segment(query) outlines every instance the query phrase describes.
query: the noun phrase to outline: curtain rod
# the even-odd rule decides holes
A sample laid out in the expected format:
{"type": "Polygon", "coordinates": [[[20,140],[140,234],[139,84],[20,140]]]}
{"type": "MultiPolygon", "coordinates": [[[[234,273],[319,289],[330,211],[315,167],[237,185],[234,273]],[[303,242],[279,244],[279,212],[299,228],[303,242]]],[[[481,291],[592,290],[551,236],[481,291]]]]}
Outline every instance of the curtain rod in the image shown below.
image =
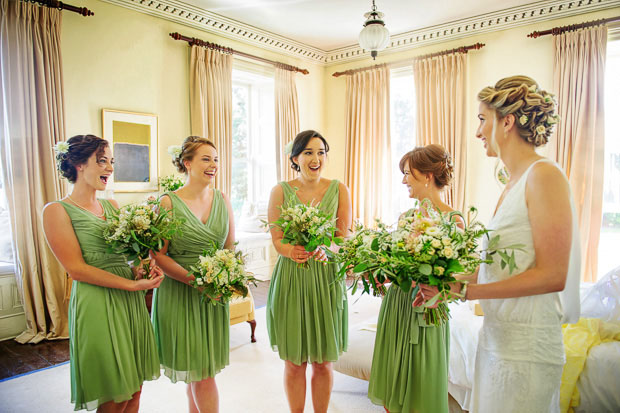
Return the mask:
{"type": "Polygon", "coordinates": [[[306,69],[301,69],[297,67],[283,63],[256,56],[212,43],[201,40],[202,39],[187,37],[176,32],[168,34],[174,39],[177,40],[187,41],[190,46],[195,45],[223,52],[241,56],[273,65],[274,66],[287,70],[295,72],[299,72],[306,75],[310,72],[306,69]]]}
{"type": "Polygon", "coordinates": [[[444,55],[456,53],[468,53],[469,50],[476,50],[480,49],[486,45],[482,43],[475,43],[477,44],[466,46],[462,46],[454,49],[433,53],[417,56],[410,58],[402,60],[381,65],[377,65],[355,69],[352,69],[341,72],[336,72],[331,75],[337,77],[344,75],[350,75],[358,72],[363,71],[374,69],[385,65],[389,67],[412,61],[428,58],[444,55]]]}
{"type": "Polygon", "coordinates": [[[51,8],[56,8],[61,10],[65,10],[77,13],[85,17],[94,16],[94,12],[91,11],[85,7],[82,8],[67,4],[57,0],[23,0],[21,1],[29,2],[42,5],[51,8]]]}
{"type": "Polygon", "coordinates": [[[577,30],[583,28],[591,27],[608,23],[618,21],[620,21],[620,16],[615,17],[576,24],[558,27],[543,31],[535,31],[527,35],[527,37],[532,38],[536,38],[550,34],[554,35],[558,35],[568,31],[572,31],[577,30]]]}

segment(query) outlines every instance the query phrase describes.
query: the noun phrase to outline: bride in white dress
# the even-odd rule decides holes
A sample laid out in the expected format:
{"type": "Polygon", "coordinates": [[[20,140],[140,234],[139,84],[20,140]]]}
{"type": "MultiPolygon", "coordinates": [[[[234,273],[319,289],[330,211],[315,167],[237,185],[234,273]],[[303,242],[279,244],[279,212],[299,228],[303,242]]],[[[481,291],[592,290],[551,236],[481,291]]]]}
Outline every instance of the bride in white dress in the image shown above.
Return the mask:
{"type": "MultiPolygon", "coordinates": [[[[500,247],[518,243],[525,245],[524,251],[515,251],[517,269],[511,276],[507,267],[502,270],[498,262],[482,265],[467,284],[455,286],[469,300],[479,299],[485,315],[477,351],[472,403],[472,412],[559,412],[559,394],[564,358],[561,326],[563,322],[576,322],[579,316],[579,289],[580,256],[574,206],[568,182],[562,170],[554,163],[536,153],[535,148],[546,143],[558,118],[555,113],[556,106],[552,95],[540,89],[533,79],[523,76],[514,76],[500,80],[494,87],[486,87],[478,95],[480,125],[475,135],[483,142],[487,156],[499,157],[507,168],[510,177],[488,228],[493,230],[493,235],[500,235],[500,247]]],[[[424,299],[429,299],[437,293],[432,287],[422,286],[424,299]]]]}

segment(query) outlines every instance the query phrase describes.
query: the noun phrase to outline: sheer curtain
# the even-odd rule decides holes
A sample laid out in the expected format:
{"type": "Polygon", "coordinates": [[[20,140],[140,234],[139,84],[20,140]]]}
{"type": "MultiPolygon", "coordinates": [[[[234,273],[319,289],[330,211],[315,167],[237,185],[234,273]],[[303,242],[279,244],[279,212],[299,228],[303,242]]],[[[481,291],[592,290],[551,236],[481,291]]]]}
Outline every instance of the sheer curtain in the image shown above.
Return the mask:
{"type": "Polygon", "coordinates": [[[218,152],[220,168],[216,177],[216,187],[227,195],[231,195],[232,107],[232,55],[194,45],[191,49],[190,68],[190,102],[191,134],[207,138],[214,142],[218,152]]]}
{"type": "Polygon", "coordinates": [[[290,167],[288,156],[285,152],[284,148],[290,142],[292,142],[299,131],[299,114],[297,92],[295,82],[295,73],[289,70],[277,67],[275,73],[275,94],[276,140],[276,158],[277,176],[279,181],[287,181],[295,178],[294,170],[290,167]]]}
{"type": "Polygon", "coordinates": [[[554,36],[554,89],[557,93],[558,111],[560,118],[555,139],[551,141],[551,157],[566,171],[576,203],[583,255],[582,266],[582,281],[596,281],[597,273],[597,255],[602,216],[603,179],[605,142],[604,129],[604,85],[607,33],[607,27],[599,26],[565,33],[554,36]]]}
{"type": "Polygon", "coordinates": [[[354,219],[366,224],[371,224],[389,210],[391,191],[389,124],[389,70],[385,64],[375,68],[358,72],[347,77],[346,92],[347,99],[346,116],[346,145],[345,164],[346,184],[351,192],[354,219]]]}
{"type": "Polygon", "coordinates": [[[65,138],[64,106],[60,39],[61,23],[61,10],[38,6],[28,2],[0,0],[0,44],[2,60],[0,66],[0,155],[2,159],[3,176],[10,213],[16,264],[15,274],[23,297],[23,304],[27,322],[26,330],[15,339],[21,343],[68,337],[68,303],[65,299],[66,276],[64,271],[47,246],[42,227],[41,210],[46,203],[59,199],[66,189],[59,179],[54,160],[53,145],[65,138]]]}
{"type": "Polygon", "coordinates": [[[454,181],[444,193],[444,201],[455,209],[463,211],[465,207],[465,192],[467,155],[466,134],[464,119],[465,113],[465,74],[467,58],[465,53],[453,53],[445,55],[418,59],[414,62],[414,75],[416,92],[417,128],[417,141],[418,145],[438,144],[443,146],[451,155],[454,168],[454,181]]]}

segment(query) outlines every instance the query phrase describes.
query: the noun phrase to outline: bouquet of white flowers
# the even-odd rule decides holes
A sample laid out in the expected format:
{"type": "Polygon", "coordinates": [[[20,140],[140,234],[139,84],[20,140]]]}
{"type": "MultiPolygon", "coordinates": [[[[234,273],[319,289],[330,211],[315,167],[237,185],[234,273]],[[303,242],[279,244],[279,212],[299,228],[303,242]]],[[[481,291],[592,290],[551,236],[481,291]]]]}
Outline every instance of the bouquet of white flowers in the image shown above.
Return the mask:
{"type": "Polygon", "coordinates": [[[104,238],[109,245],[109,251],[126,255],[136,268],[140,263],[148,275],[150,267],[149,251],[158,252],[164,245],[164,241],[169,240],[180,231],[181,219],[173,219],[172,212],[160,207],[159,201],[151,197],[142,203],[124,206],[108,219],[104,231],[104,238]]]}
{"type": "Polygon", "coordinates": [[[256,280],[251,273],[245,271],[245,263],[243,255],[240,251],[234,251],[226,249],[217,249],[216,243],[212,242],[208,249],[204,251],[203,255],[199,256],[199,261],[194,265],[190,267],[190,273],[187,275],[195,277],[189,284],[199,290],[203,301],[207,301],[214,305],[218,303],[224,303],[229,302],[234,292],[246,297],[248,293],[248,283],[256,284],[256,280]]]}
{"type": "MultiPolygon", "coordinates": [[[[317,207],[309,204],[292,204],[280,207],[281,213],[279,219],[272,223],[266,223],[270,226],[279,228],[283,233],[282,243],[287,244],[303,246],[306,251],[311,252],[315,250],[319,247],[323,247],[324,251],[328,257],[333,257],[332,253],[329,249],[324,247],[330,247],[332,242],[338,245],[342,242],[342,239],[335,236],[337,229],[335,225],[336,219],[330,214],[325,213],[317,207]]],[[[299,265],[307,269],[307,263],[299,265]]]]}
{"type": "Polygon", "coordinates": [[[522,248],[522,245],[512,245],[501,250],[494,249],[498,244],[499,236],[491,237],[484,259],[479,250],[479,244],[483,236],[490,233],[480,222],[475,220],[476,209],[472,207],[468,212],[464,228],[460,228],[452,217],[456,215],[463,217],[460,212],[442,213],[434,208],[428,202],[423,202],[423,207],[400,219],[397,228],[391,232],[386,225],[378,222],[376,231],[358,227],[353,237],[346,241],[339,252],[339,260],[344,264],[340,274],[345,274],[347,268],[351,268],[354,273],[360,274],[364,292],[384,293],[383,284],[387,281],[397,285],[405,292],[417,295],[419,288],[416,284],[425,284],[438,287],[439,293],[425,304],[425,318],[428,323],[435,325],[441,324],[449,318],[447,302],[458,298],[458,294],[451,293],[449,284],[457,281],[454,275],[471,273],[482,263],[491,263],[494,253],[500,254],[502,267],[509,266],[511,272],[516,268],[514,250],[522,248]]]}
{"type": "Polygon", "coordinates": [[[159,185],[163,192],[171,192],[175,191],[183,186],[184,182],[182,178],[177,175],[172,174],[159,178],[159,185]]]}

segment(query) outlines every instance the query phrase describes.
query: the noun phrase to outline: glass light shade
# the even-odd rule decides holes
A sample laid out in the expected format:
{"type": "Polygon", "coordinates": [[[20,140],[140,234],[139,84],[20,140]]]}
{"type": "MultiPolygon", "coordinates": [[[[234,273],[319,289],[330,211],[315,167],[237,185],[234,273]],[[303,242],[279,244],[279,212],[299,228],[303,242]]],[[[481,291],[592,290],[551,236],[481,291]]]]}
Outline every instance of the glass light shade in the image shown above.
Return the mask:
{"type": "Polygon", "coordinates": [[[370,23],[363,28],[359,35],[359,44],[364,50],[374,52],[380,51],[386,48],[390,40],[389,32],[382,23],[370,23]]]}

